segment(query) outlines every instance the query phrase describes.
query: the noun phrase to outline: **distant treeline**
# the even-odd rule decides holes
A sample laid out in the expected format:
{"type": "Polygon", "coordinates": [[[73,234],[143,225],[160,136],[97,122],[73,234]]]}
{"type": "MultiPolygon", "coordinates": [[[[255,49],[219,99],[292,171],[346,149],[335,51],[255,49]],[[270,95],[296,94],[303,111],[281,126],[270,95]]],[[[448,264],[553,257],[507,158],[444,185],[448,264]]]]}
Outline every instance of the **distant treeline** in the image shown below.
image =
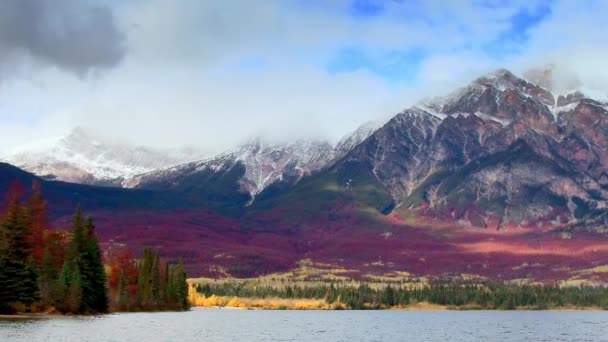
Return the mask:
{"type": "Polygon", "coordinates": [[[521,308],[538,310],[571,307],[592,307],[608,309],[608,289],[604,287],[581,286],[577,287],[566,287],[539,285],[519,285],[488,283],[480,284],[452,283],[441,283],[426,285],[406,286],[386,286],[382,288],[372,287],[364,283],[357,287],[335,284],[300,287],[288,285],[280,288],[233,282],[197,284],[196,290],[206,297],[214,296],[248,298],[314,299],[324,300],[329,304],[342,304],[345,309],[376,309],[400,307],[421,303],[427,303],[457,308],[510,310],[521,308]]]}
{"type": "Polygon", "coordinates": [[[186,277],[181,262],[174,265],[168,263],[162,264],[158,253],[150,250],[145,251],[143,260],[138,261],[125,252],[119,253],[110,259],[110,265],[104,265],[104,259],[98,243],[93,220],[89,217],[85,218],[79,208],[74,215],[70,231],[50,230],[47,207],[38,182],[32,185],[33,194],[25,204],[21,203],[23,192],[19,183],[15,181],[9,192],[6,213],[0,219],[0,313],[36,312],[85,314],[124,310],[188,310],[186,277]]]}

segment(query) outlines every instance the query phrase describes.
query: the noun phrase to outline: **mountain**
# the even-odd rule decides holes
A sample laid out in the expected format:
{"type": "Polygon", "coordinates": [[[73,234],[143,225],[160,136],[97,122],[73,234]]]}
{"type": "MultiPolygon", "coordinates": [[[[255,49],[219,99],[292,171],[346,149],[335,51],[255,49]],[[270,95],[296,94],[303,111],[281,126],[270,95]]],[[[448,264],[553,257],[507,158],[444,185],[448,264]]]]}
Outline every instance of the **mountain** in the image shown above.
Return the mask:
{"type": "Polygon", "coordinates": [[[368,137],[380,124],[370,121],[344,137],[334,147],[328,141],[312,140],[299,140],[289,143],[266,143],[260,138],[254,139],[232,150],[206,160],[187,163],[164,169],[149,172],[130,178],[124,185],[130,188],[159,190],[190,191],[194,189],[208,194],[217,199],[229,200],[234,198],[238,204],[251,204],[260,193],[275,193],[285,191],[300,181],[303,177],[312,175],[335,162],[368,137]]]}
{"type": "MultiPolygon", "coordinates": [[[[0,189],[7,189],[15,177],[25,185],[38,180],[49,203],[56,227],[66,227],[77,204],[94,217],[105,250],[127,247],[138,254],[146,246],[159,247],[168,258],[183,258],[191,275],[248,277],[292,269],[303,258],[330,269],[364,278],[405,274],[433,278],[465,274],[474,278],[498,280],[527,279],[536,281],[587,280],[608,283],[608,273],[602,271],[608,257],[606,241],[608,180],[608,105],[602,95],[573,82],[566,87],[556,85],[549,70],[518,76],[505,69],[481,77],[445,96],[428,99],[400,112],[383,124],[366,124],[334,145],[321,141],[302,140],[284,144],[270,144],[258,139],[214,157],[147,172],[122,180],[123,189],[45,180],[13,166],[0,163],[0,189]]],[[[90,137],[78,149],[92,143],[90,137]]]]}
{"type": "Polygon", "coordinates": [[[128,188],[195,192],[196,191],[204,193],[213,200],[232,200],[238,204],[244,204],[251,201],[258,194],[271,185],[279,183],[286,184],[292,184],[320,169],[332,158],[332,147],[328,142],[302,140],[287,144],[266,144],[259,139],[255,139],[229,152],[223,153],[210,159],[182,164],[171,168],[154,171],[133,177],[125,184],[128,188]]]}
{"type": "Polygon", "coordinates": [[[484,227],[575,225],[584,222],[604,223],[608,198],[608,138],[607,105],[602,96],[594,96],[575,79],[558,85],[554,78],[555,67],[527,71],[522,77],[503,69],[481,77],[445,96],[426,99],[396,115],[386,123],[366,123],[334,145],[324,141],[300,140],[289,143],[268,143],[262,139],[254,139],[234,149],[211,158],[181,163],[185,160],[196,158],[196,152],[182,154],[104,142],[79,128],[56,144],[41,151],[14,154],[6,160],[46,178],[89,184],[117,185],[128,188],[172,193],[203,201],[214,209],[261,211],[297,205],[303,213],[308,208],[334,208],[335,203],[350,203],[385,214],[393,213],[484,227]]]}
{"type": "Polygon", "coordinates": [[[121,186],[125,180],[139,174],[155,170],[159,168],[199,159],[206,155],[203,151],[193,148],[163,150],[117,142],[99,136],[82,128],[76,128],[66,136],[49,141],[29,144],[15,149],[3,156],[0,160],[17,166],[47,179],[83,184],[113,186],[121,186]]]}
{"type": "MultiPolygon", "coordinates": [[[[348,201],[386,213],[395,210],[402,215],[424,217],[482,227],[533,226],[537,227],[596,222],[603,223],[607,214],[608,186],[608,107],[606,103],[589,97],[576,90],[560,95],[505,70],[499,70],[475,81],[447,96],[426,100],[398,114],[332,165],[305,183],[318,189],[314,190],[297,187],[294,193],[282,194],[284,198],[306,201],[309,194],[333,200],[348,201]]],[[[283,198],[270,201],[265,206],[289,206],[283,198]]]]}

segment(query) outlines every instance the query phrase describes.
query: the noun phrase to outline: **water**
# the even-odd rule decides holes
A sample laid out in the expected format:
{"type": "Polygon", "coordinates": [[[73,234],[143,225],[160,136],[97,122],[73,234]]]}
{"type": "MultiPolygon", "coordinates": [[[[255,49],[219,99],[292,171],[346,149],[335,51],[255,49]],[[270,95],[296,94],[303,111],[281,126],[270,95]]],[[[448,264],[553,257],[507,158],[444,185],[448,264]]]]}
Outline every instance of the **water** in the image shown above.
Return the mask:
{"type": "Polygon", "coordinates": [[[149,313],[115,314],[98,317],[60,318],[18,321],[12,320],[0,320],[0,342],[25,341],[59,342],[64,341],[132,341],[150,342],[163,341],[335,341],[562,341],[608,341],[608,312],[545,312],[537,311],[527,312],[507,311],[427,312],[404,311],[266,311],[204,310],[197,309],[184,313],[149,313]]]}

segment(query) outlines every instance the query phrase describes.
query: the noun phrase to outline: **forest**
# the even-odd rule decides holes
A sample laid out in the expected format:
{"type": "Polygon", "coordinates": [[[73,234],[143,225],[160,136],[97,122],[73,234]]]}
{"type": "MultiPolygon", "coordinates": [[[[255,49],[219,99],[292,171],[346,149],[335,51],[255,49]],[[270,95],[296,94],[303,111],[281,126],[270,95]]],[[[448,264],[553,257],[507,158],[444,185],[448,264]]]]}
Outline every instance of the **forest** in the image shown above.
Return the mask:
{"type": "Polygon", "coordinates": [[[25,192],[17,180],[11,187],[7,196],[6,212],[0,218],[0,314],[31,313],[66,314],[98,314],[121,311],[189,310],[188,287],[182,262],[163,261],[159,253],[151,249],[144,250],[142,259],[136,259],[125,249],[104,255],[99,245],[93,219],[84,215],[79,207],[76,210],[69,230],[51,229],[48,213],[48,202],[43,198],[41,186],[35,181],[32,186],[32,194],[27,201],[22,201],[25,192]]]}
{"type": "Polygon", "coordinates": [[[385,309],[414,307],[422,303],[436,308],[494,310],[544,310],[565,308],[572,309],[594,308],[608,310],[608,287],[577,286],[563,287],[555,285],[520,285],[493,283],[437,282],[428,284],[410,284],[378,286],[374,284],[361,283],[357,286],[341,285],[339,282],[309,286],[297,286],[287,285],[279,287],[254,285],[241,282],[209,282],[195,285],[196,294],[191,294],[193,305],[208,306],[222,306],[253,307],[279,309],[297,308],[304,309],[385,309]]]}

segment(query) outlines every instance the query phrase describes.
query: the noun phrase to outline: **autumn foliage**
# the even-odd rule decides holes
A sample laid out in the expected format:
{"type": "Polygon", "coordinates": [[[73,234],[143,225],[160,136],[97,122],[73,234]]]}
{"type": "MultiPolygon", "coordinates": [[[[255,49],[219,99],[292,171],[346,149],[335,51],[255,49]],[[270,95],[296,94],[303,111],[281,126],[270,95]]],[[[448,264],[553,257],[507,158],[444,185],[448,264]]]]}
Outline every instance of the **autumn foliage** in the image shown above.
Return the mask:
{"type": "Polygon", "coordinates": [[[24,193],[22,185],[17,181],[11,185],[7,198],[7,209],[0,221],[0,313],[30,312],[91,313],[104,313],[111,309],[116,311],[147,310],[188,310],[186,276],[181,261],[177,263],[161,263],[159,253],[146,249],[143,260],[137,260],[127,252],[119,252],[109,258],[109,264],[105,265],[102,251],[98,243],[95,225],[92,219],[84,216],[78,207],[73,218],[70,231],[50,229],[46,203],[39,183],[33,182],[30,199],[22,203],[24,193]]]}
{"type": "Polygon", "coordinates": [[[111,306],[119,311],[134,311],[185,310],[189,309],[186,275],[181,261],[177,263],[162,262],[159,253],[150,249],[145,249],[141,260],[136,260],[129,251],[124,250],[114,253],[109,259],[109,286],[111,306]]]}

